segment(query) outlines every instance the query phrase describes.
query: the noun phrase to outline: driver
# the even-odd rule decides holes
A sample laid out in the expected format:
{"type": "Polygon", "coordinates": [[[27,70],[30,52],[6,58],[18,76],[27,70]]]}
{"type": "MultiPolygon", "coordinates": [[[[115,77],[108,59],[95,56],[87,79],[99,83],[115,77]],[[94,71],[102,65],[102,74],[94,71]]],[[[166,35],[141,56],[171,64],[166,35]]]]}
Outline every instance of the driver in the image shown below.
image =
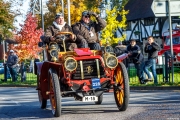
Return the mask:
{"type": "MultiPolygon", "coordinates": [[[[58,36],[55,38],[54,36],[59,32],[72,32],[72,30],[70,26],[64,21],[64,15],[61,13],[57,13],[55,17],[55,20],[54,20],[52,25],[47,28],[45,32],[44,41],[49,44],[50,42],[56,40],[54,39],[59,39],[60,36],[58,36]]],[[[66,38],[65,42],[67,51],[68,50],[71,51],[75,50],[73,49],[78,47],[77,46],[75,42],[76,38],[77,37],[73,34],[71,35],[67,38],[66,38]]],[[[61,41],[59,46],[61,51],[64,51],[64,49],[61,41]]]]}

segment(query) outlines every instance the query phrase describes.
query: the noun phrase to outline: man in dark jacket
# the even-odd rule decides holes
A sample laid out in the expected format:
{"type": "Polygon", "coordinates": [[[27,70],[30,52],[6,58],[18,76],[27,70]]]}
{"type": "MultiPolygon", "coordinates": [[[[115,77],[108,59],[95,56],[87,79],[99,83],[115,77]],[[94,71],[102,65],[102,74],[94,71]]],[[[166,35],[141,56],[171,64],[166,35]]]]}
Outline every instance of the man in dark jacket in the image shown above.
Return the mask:
{"type": "Polygon", "coordinates": [[[148,41],[146,45],[145,46],[144,50],[147,54],[148,52],[148,60],[145,62],[144,71],[147,75],[148,76],[148,80],[152,80],[152,76],[150,74],[148,69],[150,68],[152,72],[154,79],[154,83],[157,84],[158,84],[156,70],[156,60],[158,56],[158,51],[160,50],[160,46],[155,42],[154,43],[154,39],[151,35],[149,38],[148,36],[148,41]]]}
{"type": "Polygon", "coordinates": [[[106,24],[106,22],[102,19],[95,13],[90,11],[84,11],[82,14],[82,18],[79,23],[78,21],[76,24],[72,25],[72,27],[74,34],[76,34],[77,37],[76,42],[79,48],[88,48],[88,47],[92,50],[99,50],[101,49],[98,39],[97,31],[98,32],[105,28],[106,24]],[[96,18],[96,22],[92,22],[90,19],[91,16],[94,16],[96,18]]]}
{"type": "MultiPolygon", "coordinates": [[[[58,38],[53,37],[59,32],[72,32],[72,28],[64,21],[64,17],[62,13],[58,13],[57,15],[56,13],[55,20],[52,25],[47,28],[44,36],[44,42],[48,44],[52,41],[53,41],[58,38]]],[[[77,48],[77,46],[75,42],[76,38],[76,37],[73,33],[68,39],[67,37],[65,41],[66,47],[67,50],[71,50],[71,51],[75,49],[73,48],[77,48]]],[[[63,51],[64,49],[62,44],[59,47],[61,48],[59,49],[63,51]]]]}
{"type": "Polygon", "coordinates": [[[137,69],[137,75],[139,79],[141,84],[145,84],[145,83],[144,79],[145,80],[143,69],[144,65],[144,59],[143,54],[142,54],[139,46],[137,45],[136,44],[136,40],[132,39],[131,41],[130,39],[130,45],[127,46],[127,50],[126,52],[128,53],[129,59],[133,61],[134,64],[136,69],[137,69]]]}
{"type": "Polygon", "coordinates": [[[10,50],[10,51],[7,61],[7,65],[9,69],[10,73],[12,77],[12,81],[15,82],[17,81],[17,69],[18,65],[17,67],[18,60],[18,56],[14,53],[14,50],[10,50]]]}

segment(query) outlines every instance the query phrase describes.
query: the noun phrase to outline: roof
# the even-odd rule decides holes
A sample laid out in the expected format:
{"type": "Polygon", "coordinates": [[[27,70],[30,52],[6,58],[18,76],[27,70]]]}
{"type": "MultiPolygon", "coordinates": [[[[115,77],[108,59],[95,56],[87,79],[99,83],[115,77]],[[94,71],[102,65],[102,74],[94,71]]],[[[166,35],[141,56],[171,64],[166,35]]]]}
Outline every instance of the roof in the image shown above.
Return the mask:
{"type": "MultiPolygon", "coordinates": [[[[151,8],[151,6],[153,2],[153,0],[129,0],[129,2],[125,5],[124,9],[127,10],[129,10],[129,12],[126,17],[127,17],[128,22],[130,20],[134,20],[146,18],[155,17],[155,16],[151,8]]],[[[120,20],[121,18],[119,15],[117,19],[120,20]]]]}

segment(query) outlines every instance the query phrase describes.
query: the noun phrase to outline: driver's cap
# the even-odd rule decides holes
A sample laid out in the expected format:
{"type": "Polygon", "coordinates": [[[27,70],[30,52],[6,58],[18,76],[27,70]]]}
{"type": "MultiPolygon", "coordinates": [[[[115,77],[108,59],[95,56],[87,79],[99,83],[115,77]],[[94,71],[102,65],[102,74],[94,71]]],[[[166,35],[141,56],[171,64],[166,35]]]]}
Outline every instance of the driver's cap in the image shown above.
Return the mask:
{"type": "Polygon", "coordinates": [[[89,12],[87,10],[82,12],[82,16],[90,15],[89,14],[89,12]]]}

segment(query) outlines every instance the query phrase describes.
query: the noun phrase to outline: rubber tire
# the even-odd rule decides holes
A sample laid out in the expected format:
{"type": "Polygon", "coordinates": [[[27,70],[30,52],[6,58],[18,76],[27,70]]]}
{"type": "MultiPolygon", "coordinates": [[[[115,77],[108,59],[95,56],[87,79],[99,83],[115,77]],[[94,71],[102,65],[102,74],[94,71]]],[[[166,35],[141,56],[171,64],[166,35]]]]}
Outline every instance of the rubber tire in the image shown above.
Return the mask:
{"type": "Polygon", "coordinates": [[[60,85],[57,73],[54,69],[50,68],[49,71],[49,89],[50,93],[49,95],[52,111],[52,112],[54,116],[55,117],[59,117],[61,114],[61,96],[60,89],[60,85]],[[53,93],[55,94],[50,94],[53,93]]]}
{"type": "Polygon", "coordinates": [[[98,97],[98,101],[95,102],[96,105],[100,105],[102,103],[103,99],[103,94],[99,96],[98,97]]]}
{"type": "MultiPolygon", "coordinates": [[[[46,109],[47,105],[47,99],[43,99],[41,93],[40,89],[39,91],[38,89],[38,95],[39,101],[41,108],[42,109],[46,109]]],[[[39,74],[37,74],[37,88],[41,88],[40,87],[39,74]]]]}
{"type": "Polygon", "coordinates": [[[129,102],[129,93],[130,93],[129,89],[130,91],[129,86],[129,80],[127,71],[125,66],[122,62],[120,63],[119,63],[114,73],[115,82],[117,79],[116,80],[117,73],[118,73],[122,75],[123,77],[121,84],[119,81],[118,86],[122,86],[120,87],[124,86],[123,87],[122,89],[124,90],[115,90],[115,87],[114,90],[114,97],[116,102],[117,108],[118,106],[119,111],[125,111],[127,109],[129,102]]]}

